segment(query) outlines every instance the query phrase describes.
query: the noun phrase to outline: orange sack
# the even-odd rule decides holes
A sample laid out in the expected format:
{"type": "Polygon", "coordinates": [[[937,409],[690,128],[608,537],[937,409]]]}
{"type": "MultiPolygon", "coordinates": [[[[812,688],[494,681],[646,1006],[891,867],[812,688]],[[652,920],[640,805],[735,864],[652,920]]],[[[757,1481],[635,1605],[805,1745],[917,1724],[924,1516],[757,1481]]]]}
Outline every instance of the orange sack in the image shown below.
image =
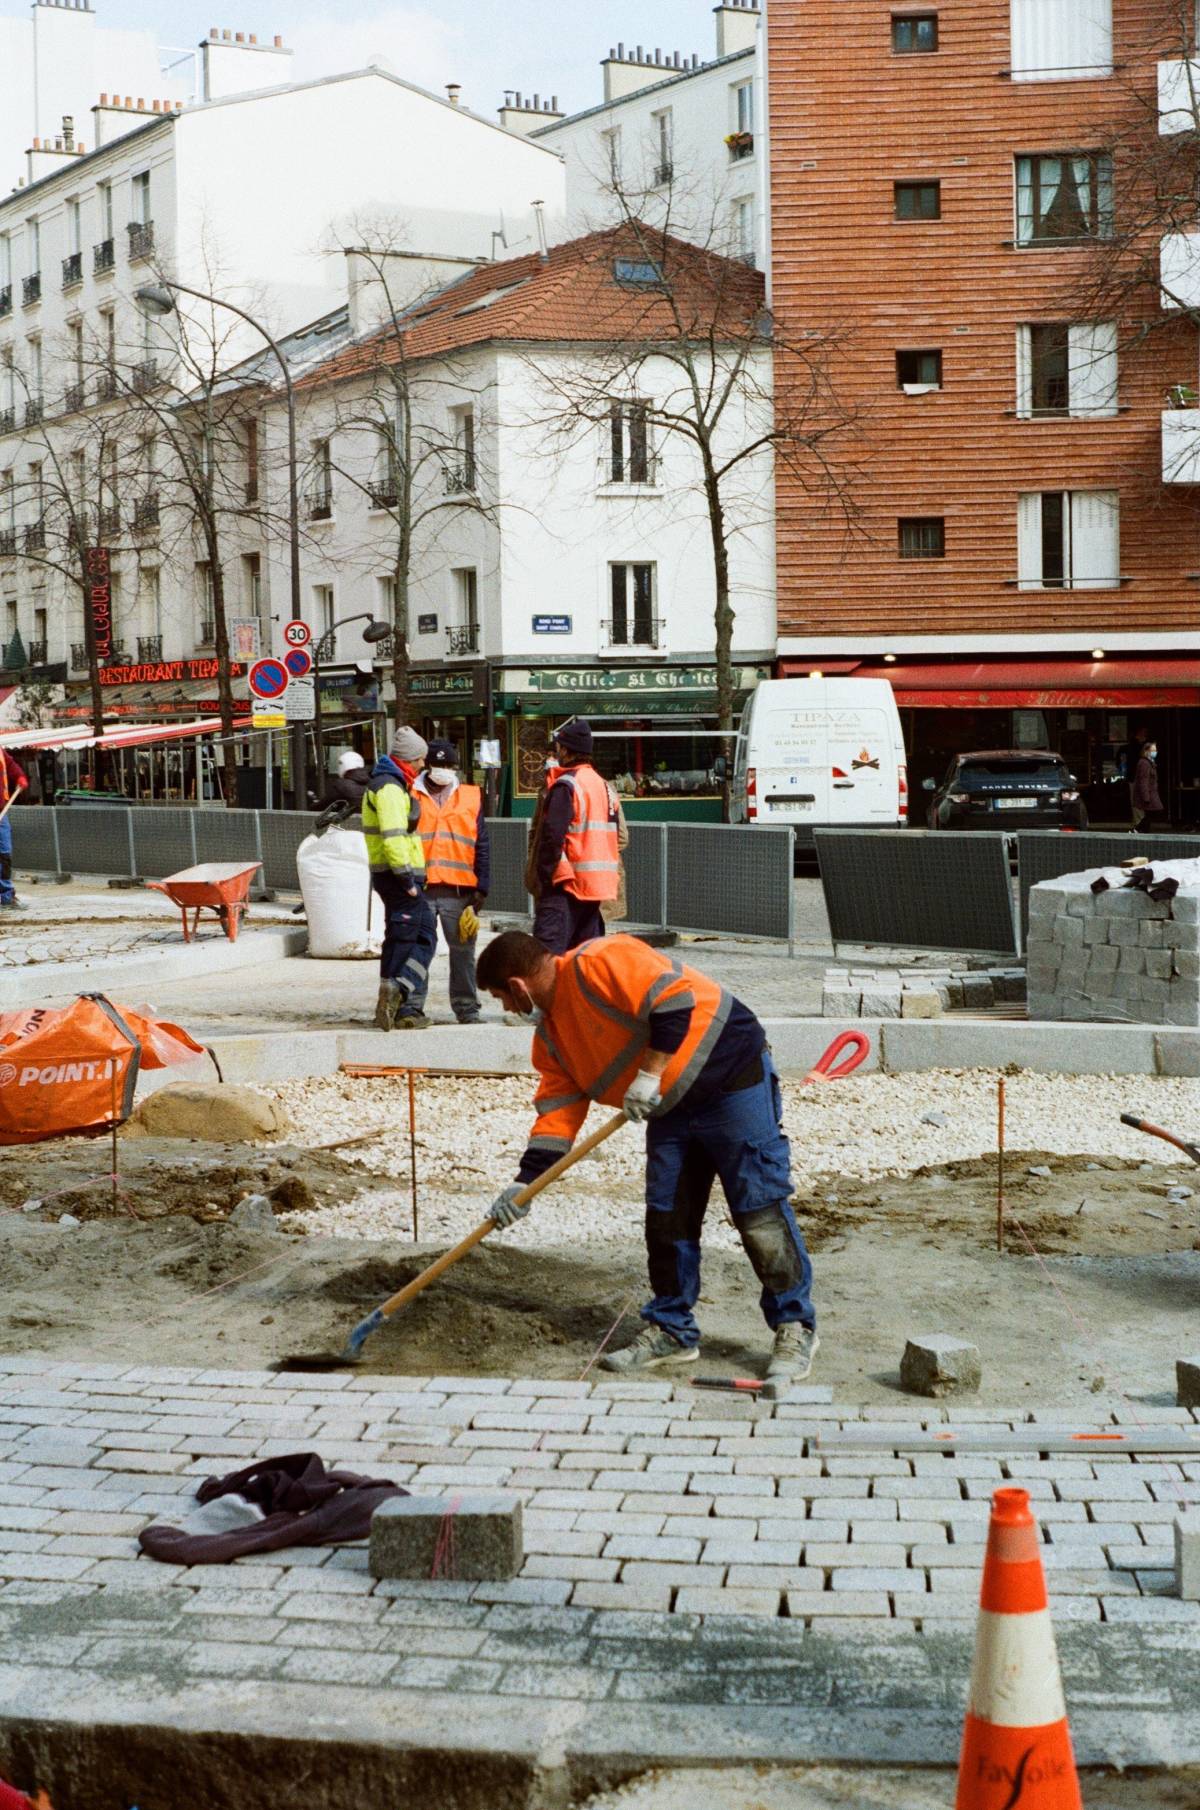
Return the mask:
{"type": "Polygon", "coordinates": [[[112,1003],[102,994],[82,994],[67,1008],[28,1007],[0,1015],[0,1145],[26,1144],[72,1134],[102,1131],[129,1118],[139,1072],[189,1061],[206,1050],[180,1027],[112,1003]]]}

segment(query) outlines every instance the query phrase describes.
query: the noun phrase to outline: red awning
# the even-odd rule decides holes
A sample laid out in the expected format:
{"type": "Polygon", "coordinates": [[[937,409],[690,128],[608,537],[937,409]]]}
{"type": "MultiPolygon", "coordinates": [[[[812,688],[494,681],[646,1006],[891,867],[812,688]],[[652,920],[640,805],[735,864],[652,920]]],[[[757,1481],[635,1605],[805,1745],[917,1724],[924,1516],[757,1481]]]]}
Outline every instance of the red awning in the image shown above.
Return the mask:
{"type": "MultiPolygon", "coordinates": [[[[864,661],[853,670],[856,678],[883,678],[893,685],[899,706],[913,708],[1143,708],[1200,705],[1200,656],[1116,657],[1102,661],[1072,660],[906,662],[899,658],[895,664],[864,661]]],[[[790,658],[781,661],[782,676],[805,676],[813,670],[833,672],[834,663],[790,658]]]]}
{"type": "MultiPolygon", "coordinates": [[[[20,732],[10,735],[0,734],[0,745],[30,749],[82,749],[86,748],[117,749],[221,733],[221,722],[218,716],[188,723],[124,724],[107,730],[99,737],[87,733],[83,726],[20,732]]],[[[248,728],[250,718],[235,719],[234,729],[248,728]]]]}

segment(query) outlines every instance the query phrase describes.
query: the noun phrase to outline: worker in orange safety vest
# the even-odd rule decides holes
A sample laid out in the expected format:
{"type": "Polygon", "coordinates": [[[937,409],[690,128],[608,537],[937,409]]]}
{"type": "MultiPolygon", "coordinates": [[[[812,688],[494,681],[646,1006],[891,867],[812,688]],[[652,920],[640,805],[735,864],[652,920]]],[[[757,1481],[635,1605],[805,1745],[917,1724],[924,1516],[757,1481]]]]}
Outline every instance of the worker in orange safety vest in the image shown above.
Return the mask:
{"type": "Polygon", "coordinates": [[[25,910],[26,906],[18,898],[12,882],[12,855],[13,849],[11,807],[18,793],[28,787],[28,777],[6,749],[0,749],[0,812],[6,813],[0,820],[0,909],[25,910]]]}
{"type": "MultiPolygon", "coordinates": [[[[449,952],[449,997],[454,1016],[461,1025],[482,1022],[475,976],[475,960],[479,925],[478,912],[490,889],[490,848],[482,789],[459,779],[457,751],[449,741],[434,738],[429,744],[426,766],[415,782],[414,795],[420,799],[419,835],[425,852],[426,898],[433,909],[449,952]]],[[[422,985],[415,988],[410,1002],[415,1010],[424,1010],[428,989],[428,975],[422,985]]]]}
{"type": "Polygon", "coordinates": [[[617,818],[606,784],[592,764],[593,738],[589,723],[578,718],[559,729],[553,737],[553,755],[562,770],[548,791],[534,857],[536,889],[533,934],[552,953],[559,954],[606,933],[600,906],[617,898],[620,882],[617,818]]]}
{"type": "Polygon", "coordinates": [[[536,1121],[514,1181],[489,1209],[498,1227],[511,1226],[530,1211],[516,1202],[517,1193],[571,1149],[593,1100],[622,1108],[631,1120],[646,1122],[646,1236],[652,1298],[642,1310],[643,1329],[632,1343],[601,1360],[608,1371],[637,1373],[687,1365],[698,1357],[700,1334],[693,1312],[700,1293],[700,1236],[713,1182],[719,1175],[732,1220],[762,1287],[760,1307],[775,1337],[766,1375],[776,1382],[799,1381],[809,1374],[817,1345],[808,1253],[791,1207],[790,1149],[782,1128],[782,1095],[761,1022],[711,977],[624,933],[554,956],[524,932],[507,932],[492,941],[479,960],[479,983],[511,1011],[535,1019],[532,1059],[537,1072],[536,1121]]]}

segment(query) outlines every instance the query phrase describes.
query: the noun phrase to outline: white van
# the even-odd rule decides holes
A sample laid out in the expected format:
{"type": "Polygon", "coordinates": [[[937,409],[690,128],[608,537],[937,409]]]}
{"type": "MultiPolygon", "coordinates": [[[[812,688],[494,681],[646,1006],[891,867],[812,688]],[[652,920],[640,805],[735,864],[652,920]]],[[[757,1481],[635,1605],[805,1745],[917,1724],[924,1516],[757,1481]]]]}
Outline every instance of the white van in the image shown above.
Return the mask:
{"type": "Polygon", "coordinates": [[[798,846],[811,846],[813,827],[895,828],[905,826],[908,800],[906,758],[899,715],[891,685],[886,680],[847,678],[772,679],[760,682],[750,699],[737,737],[731,793],[732,822],[796,828],[798,846]]]}

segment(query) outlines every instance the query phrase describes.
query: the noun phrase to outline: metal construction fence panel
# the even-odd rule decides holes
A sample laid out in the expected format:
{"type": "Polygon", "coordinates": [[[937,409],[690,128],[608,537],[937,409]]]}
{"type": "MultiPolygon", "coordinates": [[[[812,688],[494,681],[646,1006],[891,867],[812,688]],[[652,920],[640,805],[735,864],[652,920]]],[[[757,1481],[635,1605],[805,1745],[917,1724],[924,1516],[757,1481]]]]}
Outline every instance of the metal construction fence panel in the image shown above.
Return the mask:
{"type": "Polygon", "coordinates": [[[198,859],[196,824],[200,813],[185,807],[162,807],[149,811],[130,809],[123,813],[132,829],[134,859],[131,872],[138,877],[157,880],[195,865],[198,859]]]}
{"type": "Polygon", "coordinates": [[[527,915],[531,908],[524,881],[529,827],[528,819],[488,819],[491,859],[491,882],[487,905],[492,910],[508,914],[527,915]]]}
{"type": "Polygon", "coordinates": [[[61,872],[132,876],[135,872],[129,810],[121,807],[74,805],[55,809],[58,831],[61,872]]]}
{"type": "Polygon", "coordinates": [[[674,928],[786,940],[791,946],[794,932],[794,839],[792,830],[740,826],[675,824],[667,824],[667,923],[674,928]]]}
{"type": "Polygon", "coordinates": [[[260,860],[259,813],[253,810],[206,811],[194,812],[197,855],[198,862],[243,860],[247,862],[260,860]]]}
{"type": "Polygon", "coordinates": [[[1168,860],[1200,858],[1200,835],[1143,835],[1130,832],[1088,832],[1065,834],[1053,831],[1031,831],[1017,833],[1021,923],[1024,933],[1028,927],[1030,890],[1035,883],[1104,866],[1119,866],[1121,862],[1134,856],[1168,860]]]}
{"type": "Polygon", "coordinates": [[[18,871],[22,868],[34,872],[57,872],[61,868],[57,854],[56,833],[56,814],[53,807],[39,806],[22,806],[13,808],[9,818],[13,826],[14,846],[14,866],[18,871]]]}
{"type": "Polygon", "coordinates": [[[630,841],[623,857],[626,881],[626,920],[633,924],[665,928],[667,924],[667,825],[656,823],[630,823],[629,828],[630,841]]]}
{"type": "Polygon", "coordinates": [[[848,944],[1014,953],[1018,952],[1007,837],[1001,833],[979,832],[851,831],[817,830],[815,840],[832,941],[848,944]]]}
{"type": "Polygon", "coordinates": [[[314,815],[308,812],[264,811],[258,814],[262,853],[253,857],[263,862],[263,877],[267,888],[293,891],[298,888],[297,853],[301,844],[314,830],[314,815]]]}

